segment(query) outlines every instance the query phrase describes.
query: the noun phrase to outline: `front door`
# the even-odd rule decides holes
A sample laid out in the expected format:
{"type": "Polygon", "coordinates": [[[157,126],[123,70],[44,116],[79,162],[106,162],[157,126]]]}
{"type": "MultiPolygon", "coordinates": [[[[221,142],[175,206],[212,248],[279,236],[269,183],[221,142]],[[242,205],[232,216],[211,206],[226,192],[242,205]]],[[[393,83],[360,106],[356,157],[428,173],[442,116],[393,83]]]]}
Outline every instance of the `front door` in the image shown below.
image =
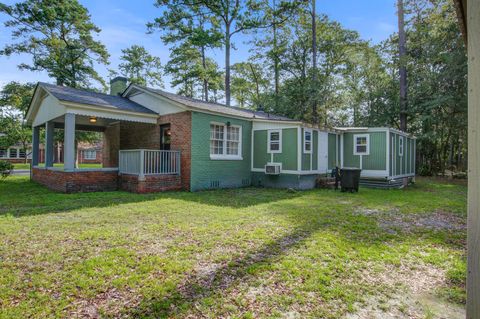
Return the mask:
{"type": "Polygon", "coordinates": [[[160,125],[160,149],[163,150],[170,150],[171,148],[171,133],[170,124],[160,125]]]}
{"type": "Polygon", "coordinates": [[[318,170],[319,170],[321,174],[326,173],[327,173],[328,169],[328,133],[319,131],[318,146],[318,170]]]}

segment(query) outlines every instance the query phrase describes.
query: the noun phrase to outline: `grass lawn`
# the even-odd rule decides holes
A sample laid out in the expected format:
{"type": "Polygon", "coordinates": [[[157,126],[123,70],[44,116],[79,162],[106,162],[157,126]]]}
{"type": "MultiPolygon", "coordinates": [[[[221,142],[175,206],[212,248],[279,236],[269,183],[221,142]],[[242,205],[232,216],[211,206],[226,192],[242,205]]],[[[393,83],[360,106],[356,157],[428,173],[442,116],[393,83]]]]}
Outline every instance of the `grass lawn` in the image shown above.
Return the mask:
{"type": "MultiPolygon", "coordinates": [[[[102,168],[102,164],[96,164],[84,163],[80,163],[79,166],[79,168],[102,168]]],[[[30,164],[19,163],[15,163],[13,168],[19,170],[30,169],[30,164]]],[[[54,167],[63,167],[63,163],[54,163],[54,167]]],[[[44,166],[44,163],[40,163],[39,167],[40,166],[44,166]]]]}
{"type": "Polygon", "coordinates": [[[436,180],[420,179],[416,185],[404,190],[375,190],[362,188],[357,195],[324,190],[298,192],[251,188],[190,193],[184,192],[143,195],[115,192],[64,195],[51,192],[23,177],[12,176],[0,183],[0,318],[140,317],[145,318],[310,318],[438,318],[464,317],[466,258],[466,186],[436,180]]]}

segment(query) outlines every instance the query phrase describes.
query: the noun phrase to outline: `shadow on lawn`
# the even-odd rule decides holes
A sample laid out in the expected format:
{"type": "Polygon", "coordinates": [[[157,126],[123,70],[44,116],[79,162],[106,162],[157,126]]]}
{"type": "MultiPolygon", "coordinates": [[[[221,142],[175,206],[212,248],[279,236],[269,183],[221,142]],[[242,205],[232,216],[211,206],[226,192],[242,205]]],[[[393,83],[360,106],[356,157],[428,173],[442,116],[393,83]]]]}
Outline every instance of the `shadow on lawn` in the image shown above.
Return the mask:
{"type": "Polygon", "coordinates": [[[136,203],[166,199],[190,201],[201,204],[235,208],[240,208],[289,199],[301,196],[302,192],[291,193],[285,190],[248,188],[236,189],[226,189],[211,191],[203,191],[194,193],[186,192],[170,192],[146,194],[136,194],[122,191],[64,194],[52,191],[43,186],[31,181],[26,177],[13,177],[0,182],[0,215],[11,215],[15,217],[22,217],[41,214],[65,212],[86,208],[96,208],[109,207],[131,203],[136,203]]]}
{"type": "MultiPolygon", "coordinates": [[[[271,265],[278,262],[296,248],[300,248],[316,233],[322,231],[330,232],[342,240],[352,244],[366,247],[384,244],[399,237],[383,232],[378,228],[372,219],[351,214],[351,206],[340,211],[332,210],[328,203],[326,209],[307,209],[301,204],[289,202],[282,202],[271,206],[271,215],[280,215],[289,220],[292,227],[290,232],[265,243],[257,249],[248,251],[240,257],[225,261],[221,264],[192,269],[176,286],[162,293],[143,300],[134,309],[125,309],[121,317],[164,318],[181,317],[188,314],[194,317],[207,317],[194,305],[198,303],[221,294],[244,283],[248,283],[255,280],[260,272],[267,271],[261,267],[271,265]],[[356,221],[357,225],[350,227],[356,221]]],[[[383,248],[389,250],[388,245],[383,248]]]]}
{"type": "Polygon", "coordinates": [[[285,255],[291,250],[299,246],[315,232],[318,228],[310,227],[297,227],[291,232],[276,239],[275,241],[264,244],[259,249],[250,252],[243,257],[230,260],[206,270],[194,270],[189,274],[172,290],[161,296],[155,296],[150,299],[142,300],[136,308],[132,309],[126,309],[122,315],[126,317],[159,318],[169,318],[177,315],[181,315],[196,309],[194,304],[237,285],[241,282],[247,282],[253,279],[256,267],[273,263],[285,255]]]}

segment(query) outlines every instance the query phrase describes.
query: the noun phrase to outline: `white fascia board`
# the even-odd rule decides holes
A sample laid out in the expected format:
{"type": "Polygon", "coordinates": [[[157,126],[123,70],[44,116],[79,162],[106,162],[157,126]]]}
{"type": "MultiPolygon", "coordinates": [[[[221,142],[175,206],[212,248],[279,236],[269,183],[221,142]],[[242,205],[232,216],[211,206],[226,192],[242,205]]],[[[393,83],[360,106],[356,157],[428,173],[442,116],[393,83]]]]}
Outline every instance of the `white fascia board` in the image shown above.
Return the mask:
{"type": "Polygon", "coordinates": [[[158,114],[150,114],[140,113],[114,109],[107,109],[102,107],[98,107],[87,105],[82,104],[70,103],[63,102],[62,104],[66,107],[65,113],[72,113],[77,115],[88,116],[95,116],[101,118],[105,118],[123,121],[141,122],[142,123],[156,124],[158,119],[158,114]]]}
{"type": "Polygon", "coordinates": [[[252,129],[253,131],[266,130],[285,129],[289,129],[296,128],[300,126],[300,123],[284,122],[264,121],[254,120],[252,124],[252,129]]]}

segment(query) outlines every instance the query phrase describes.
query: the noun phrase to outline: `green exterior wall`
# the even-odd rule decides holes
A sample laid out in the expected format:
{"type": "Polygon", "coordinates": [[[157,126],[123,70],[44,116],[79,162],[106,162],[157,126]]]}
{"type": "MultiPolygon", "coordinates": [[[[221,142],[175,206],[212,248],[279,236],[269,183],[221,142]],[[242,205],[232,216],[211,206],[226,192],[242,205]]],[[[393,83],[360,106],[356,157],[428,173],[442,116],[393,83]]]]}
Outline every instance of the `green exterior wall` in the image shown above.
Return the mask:
{"type": "Polygon", "coordinates": [[[344,160],[343,167],[360,167],[360,155],[353,155],[353,137],[357,134],[369,134],[370,143],[369,150],[369,155],[364,155],[362,159],[362,170],[386,170],[386,158],[387,154],[386,143],[386,132],[346,132],[344,135],[344,160]]]}
{"type": "MultiPolygon", "coordinates": [[[[286,129],[282,129],[282,153],[273,153],[273,162],[278,163],[282,163],[282,170],[297,170],[297,154],[298,150],[297,145],[297,128],[288,128],[286,129]]],[[[271,161],[271,154],[268,153],[267,140],[268,142],[267,130],[255,130],[253,133],[254,146],[253,167],[257,169],[264,169],[264,166],[271,161]]]]}
{"type": "Polygon", "coordinates": [[[337,150],[337,135],[332,133],[328,133],[328,169],[330,170],[334,168],[337,164],[338,159],[337,150]]]}
{"type": "Polygon", "coordinates": [[[404,152],[403,156],[400,156],[400,141],[401,135],[392,132],[390,135],[390,166],[389,168],[390,176],[410,175],[414,175],[415,147],[414,148],[415,140],[404,136],[404,152]]]}
{"type": "Polygon", "coordinates": [[[312,170],[317,170],[318,168],[318,152],[319,154],[318,145],[318,131],[313,131],[312,141],[313,145],[312,144],[313,148],[312,157],[313,157],[312,162],[312,170]]]}
{"type": "Polygon", "coordinates": [[[196,112],[192,112],[192,127],[191,134],[192,139],[191,160],[191,191],[214,188],[223,188],[249,186],[251,185],[251,141],[252,123],[248,121],[196,112]],[[233,125],[237,125],[242,126],[242,160],[210,160],[210,122],[217,122],[224,123],[229,122],[233,125]]]}

